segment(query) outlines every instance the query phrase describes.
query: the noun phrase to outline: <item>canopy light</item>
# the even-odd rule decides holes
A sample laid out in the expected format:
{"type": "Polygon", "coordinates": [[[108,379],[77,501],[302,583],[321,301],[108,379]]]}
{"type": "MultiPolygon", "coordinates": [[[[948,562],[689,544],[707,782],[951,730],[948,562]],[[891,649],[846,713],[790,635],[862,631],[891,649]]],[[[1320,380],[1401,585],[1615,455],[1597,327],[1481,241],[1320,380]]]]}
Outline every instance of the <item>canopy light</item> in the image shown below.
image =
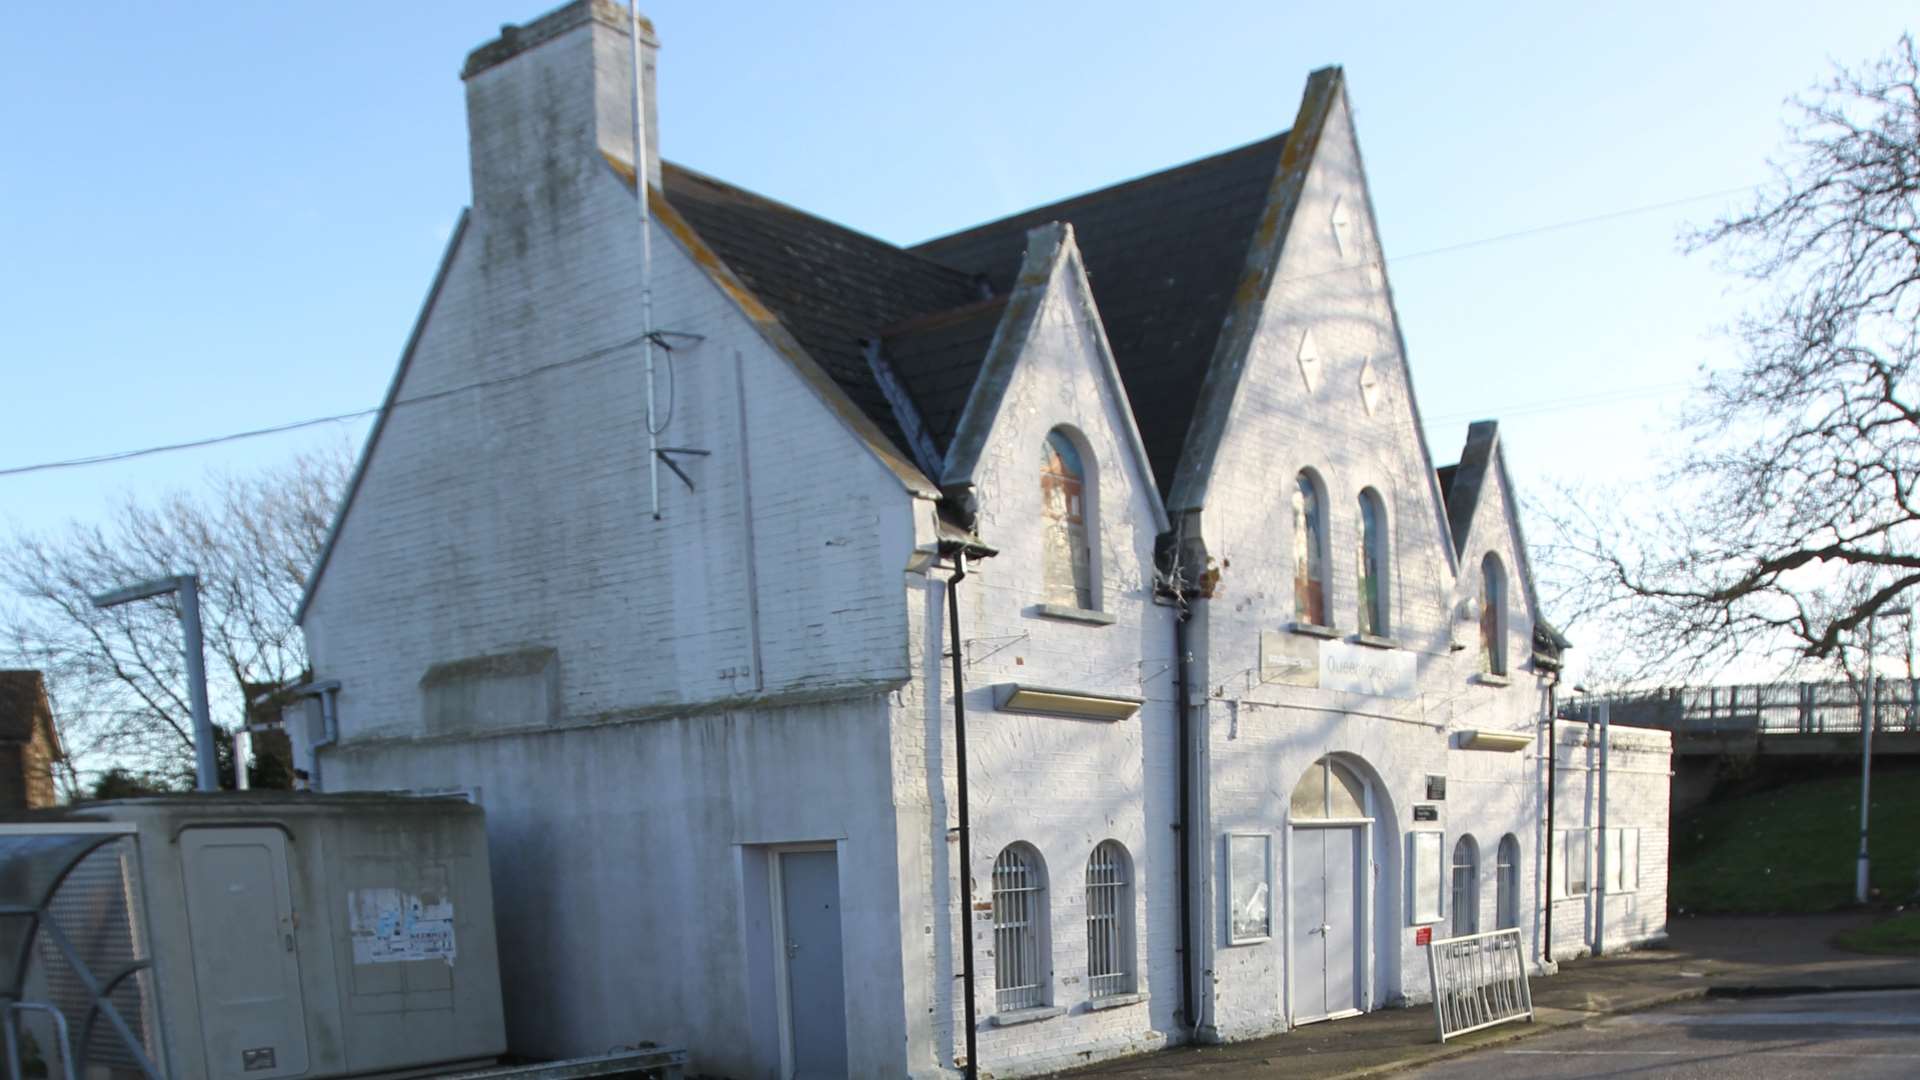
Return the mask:
{"type": "Polygon", "coordinates": [[[1064,716],[1109,721],[1119,721],[1133,716],[1139,709],[1143,699],[1133,697],[1097,695],[1076,691],[1009,684],[995,686],[995,703],[1000,711],[1064,716]]]}

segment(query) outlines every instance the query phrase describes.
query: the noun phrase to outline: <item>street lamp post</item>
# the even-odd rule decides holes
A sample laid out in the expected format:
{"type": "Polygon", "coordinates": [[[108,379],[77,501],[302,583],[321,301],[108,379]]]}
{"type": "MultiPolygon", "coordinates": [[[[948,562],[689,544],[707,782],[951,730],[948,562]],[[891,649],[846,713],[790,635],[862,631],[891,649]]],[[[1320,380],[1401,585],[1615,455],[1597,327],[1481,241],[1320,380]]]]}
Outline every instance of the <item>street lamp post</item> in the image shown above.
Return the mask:
{"type": "Polygon", "coordinates": [[[1874,612],[1867,617],[1866,694],[1861,714],[1862,738],[1862,779],[1860,803],[1860,827],[1856,874],[1856,902],[1866,904],[1870,896],[1868,838],[1872,735],[1877,722],[1877,678],[1874,673],[1875,625],[1879,618],[1905,616],[1911,613],[1911,607],[1903,606],[1874,612]]]}
{"type": "Polygon", "coordinates": [[[94,607],[103,609],[171,593],[180,597],[180,617],[184,634],[185,658],[194,736],[197,790],[205,792],[217,791],[219,787],[213,733],[209,712],[204,665],[202,627],[199,606],[197,576],[188,574],[144,582],[90,597],[94,607]]]}

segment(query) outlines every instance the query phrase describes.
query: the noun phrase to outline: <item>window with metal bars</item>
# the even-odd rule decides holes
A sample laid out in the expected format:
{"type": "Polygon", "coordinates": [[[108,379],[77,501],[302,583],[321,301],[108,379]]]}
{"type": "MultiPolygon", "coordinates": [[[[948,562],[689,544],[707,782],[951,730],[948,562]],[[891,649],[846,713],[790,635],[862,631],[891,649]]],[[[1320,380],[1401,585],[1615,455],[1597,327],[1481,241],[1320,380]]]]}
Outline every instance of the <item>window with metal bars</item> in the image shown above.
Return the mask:
{"type": "Polygon", "coordinates": [[[993,868],[993,903],[995,946],[996,1009],[1002,1013],[1047,1005],[1050,966],[1046,926],[1047,914],[1045,867],[1036,849],[1018,842],[1001,851],[993,868]]]}
{"type": "Polygon", "coordinates": [[[1471,836],[1461,836],[1454,850],[1452,870],[1452,934],[1456,937],[1469,936],[1478,933],[1479,897],[1479,870],[1477,845],[1471,836]]]}
{"type": "Polygon", "coordinates": [[[1094,999],[1133,992],[1132,909],[1130,893],[1130,860],[1124,847],[1116,841],[1109,840],[1097,846],[1088,860],[1086,875],[1089,995],[1094,999]]]}
{"type": "Polygon", "coordinates": [[[1497,852],[1497,925],[1499,929],[1517,928],[1519,924],[1519,868],[1520,858],[1517,838],[1512,834],[1507,834],[1500,842],[1497,852]]]}

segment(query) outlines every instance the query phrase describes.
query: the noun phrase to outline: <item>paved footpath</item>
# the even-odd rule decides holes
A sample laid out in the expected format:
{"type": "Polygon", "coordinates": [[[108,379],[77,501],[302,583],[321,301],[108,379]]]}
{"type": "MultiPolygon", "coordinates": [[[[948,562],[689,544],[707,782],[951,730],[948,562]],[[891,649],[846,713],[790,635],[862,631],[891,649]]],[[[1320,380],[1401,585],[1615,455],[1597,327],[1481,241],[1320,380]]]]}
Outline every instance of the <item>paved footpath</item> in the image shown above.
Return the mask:
{"type": "MultiPolygon", "coordinates": [[[[1562,1029],[1577,1028],[1608,1018],[1717,995],[1742,996],[1882,989],[1920,990],[1920,958],[1868,956],[1843,952],[1828,944],[1835,933],[1868,919],[1858,914],[1822,916],[1677,919],[1670,928],[1671,937],[1664,947],[1602,958],[1563,962],[1558,974],[1531,980],[1537,1020],[1508,1024],[1437,1044],[1430,1007],[1385,1010],[1346,1020],[1312,1025],[1269,1038],[1220,1046],[1183,1047],[1089,1067],[1066,1074],[1076,1078],[1132,1078],[1203,1077],[1212,1080],[1278,1076],[1350,1080],[1416,1068],[1492,1046],[1503,1046],[1562,1029]]],[[[1474,1059],[1489,1073],[1525,1076],[1533,1071],[1477,1053],[1474,1059]]]]}
{"type": "Polygon", "coordinates": [[[1576,1080],[1624,1076],[1660,1077],[1664,1080],[1710,1080],[1735,1074],[1743,1080],[1909,1080],[1920,1073],[1920,991],[1857,991],[1813,995],[1699,999],[1644,1012],[1618,1015],[1407,1072],[1406,1080],[1481,1080],[1489,1076],[1576,1080]]]}

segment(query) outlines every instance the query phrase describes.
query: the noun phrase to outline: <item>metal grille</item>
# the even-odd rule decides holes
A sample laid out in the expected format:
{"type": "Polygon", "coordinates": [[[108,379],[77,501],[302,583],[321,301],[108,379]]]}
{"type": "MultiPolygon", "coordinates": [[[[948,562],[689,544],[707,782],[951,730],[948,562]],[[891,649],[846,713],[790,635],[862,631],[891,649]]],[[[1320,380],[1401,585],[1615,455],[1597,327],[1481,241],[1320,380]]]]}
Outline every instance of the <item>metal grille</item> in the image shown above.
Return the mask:
{"type": "Polygon", "coordinates": [[[1132,958],[1130,954],[1130,911],[1128,881],[1128,861],[1125,851],[1116,841],[1106,841],[1096,847],[1088,862],[1086,874],[1089,994],[1095,998],[1127,993],[1132,990],[1132,958]]]}
{"type": "Polygon", "coordinates": [[[1519,924],[1518,900],[1519,896],[1519,852],[1517,839],[1509,833],[1501,841],[1497,850],[1496,877],[1497,887],[1497,928],[1502,929],[1517,928],[1519,924]]]}
{"type": "Polygon", "coordinates": [[[1452,896],[1451,925],[1456,937],[1477,933],[1479,895],[1478,888],[1478,857],[1477,846],[1470,836],[1461,836],[1454,849],[1452,869],[1452,896]]]}
{"type": "Polygon", "coordinates": [[[1045,1005],[1045,964],[1043,924],[1047,912],[1044,872],[1037,854],[1022,844],[1005,848],[996,861],[993,872],[993,896],[995,947],[996,1010],[1005,1012],[1045,1005]]]}
{"type": "Polygon", "coordinates": [[[1525,955],[1518,929],[1511,929],[1430,942],[1427,952],[1436,1023],[1440,1040],[1516,1019],[1534,1019],[1525,965],[1525,955]]]}
{"type": "MultiPolygon", "coordinates": [[[[150,970],[129,971],[149,954],[135,912],[141,911],[136,876],[132,873],[130,840],[116,840],[88,854],[73,868],[47,906],[48,917],[65,933],[94,979],[113,985],[107,997],[126,1021],[150,1060],[159,1059],[150,970]]],[[[106,1019],[92,1015],[92,998],[78,974],[45,932],[37,935],[48,1000],[68,1018],[76,1052],[87,1063],[137,1070],[139,1064],[106,1019]]]]}

